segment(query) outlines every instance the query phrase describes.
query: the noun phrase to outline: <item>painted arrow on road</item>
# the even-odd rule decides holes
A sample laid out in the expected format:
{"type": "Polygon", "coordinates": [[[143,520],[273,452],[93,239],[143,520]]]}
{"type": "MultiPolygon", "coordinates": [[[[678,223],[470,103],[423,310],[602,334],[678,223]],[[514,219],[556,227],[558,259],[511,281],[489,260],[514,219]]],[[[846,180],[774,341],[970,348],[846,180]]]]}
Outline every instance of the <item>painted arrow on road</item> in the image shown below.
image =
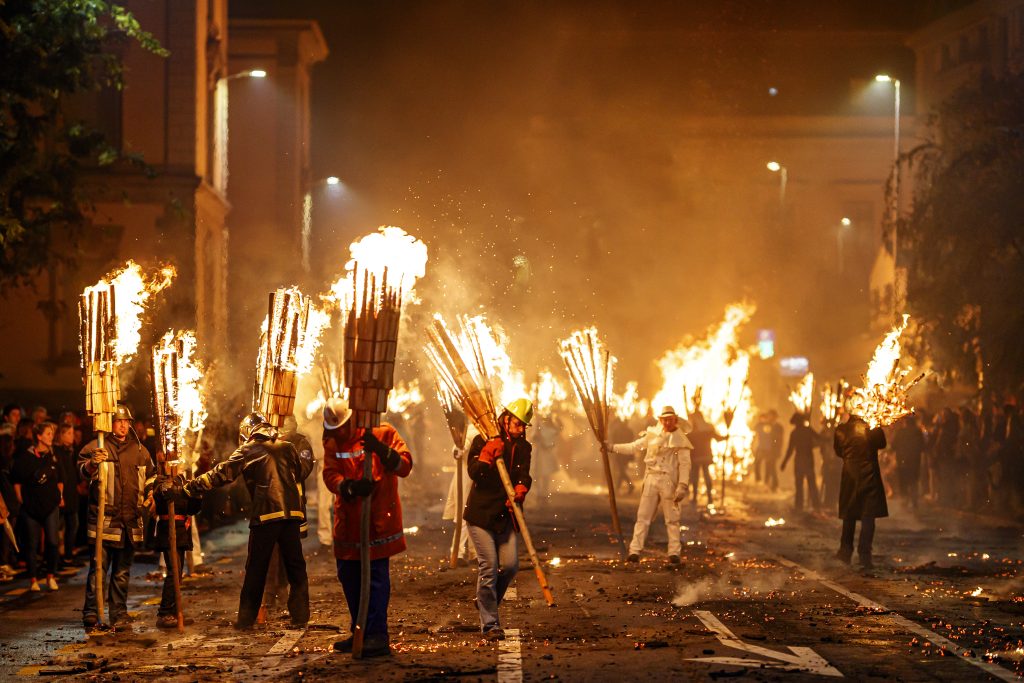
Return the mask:
{"type": "Polygon", "coordinates": [[[792,654],[772,650],[740,641],[721,621],[710,612],[697,609],[694,613],[707,628],[715,634],[724,646],[743,651],[764,659],[753,659],[745,657],[714,657],[692,658],[688,660],[734,666],[781,669],[797,669],[803,672],[830,677],[843,677],[842,673],[830,665],[826,660],[809,648],[805,647],[788,647],[792,654]]]}

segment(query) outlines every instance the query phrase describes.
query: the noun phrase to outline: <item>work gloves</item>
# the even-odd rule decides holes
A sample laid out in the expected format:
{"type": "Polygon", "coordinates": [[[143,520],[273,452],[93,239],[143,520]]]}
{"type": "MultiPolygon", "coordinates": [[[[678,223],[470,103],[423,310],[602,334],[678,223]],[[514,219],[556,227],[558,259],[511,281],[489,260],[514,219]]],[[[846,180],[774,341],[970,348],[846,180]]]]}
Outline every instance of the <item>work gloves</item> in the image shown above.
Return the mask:
{"type": "Polygon", "coordinates": [[[370,480],[359,478],[361,479],[345,479],[338,485],[338,493],[347,501],[351,501],[358,497],[369,497],[373,490],[374,482],[370,480]]]}
{"type": "Polygon", "coordinates": [[[517,484],[514,488],[515,494],[514,499],[517,504],[522,504],[526,496],[528,491],[527,487],[521,484],[517,484]]]}
{"type": "Polygon", "coordinates": [[[373,434],[372,430],[367,429],[363,437],[363,446],[365,451],[377,455],[381,462],[385,470],[393,472],[401,465],[401,457],[399,453],[383,443],[373,434]]]}
{"type": "Polygon", "coordinates": [[[688,497],[689,493],[689,484],[680,484],[675,488],[674,502],[679,503],[683,501],[688,497]]]}
{"type": "Polygon", "coordinates": [[[504,451],[505,443],[500,437],[495,437],[487,442],[483,447],[479,455],[479,461],[489,465],[493,466],[497,459],[501,457],[504,451]]]}

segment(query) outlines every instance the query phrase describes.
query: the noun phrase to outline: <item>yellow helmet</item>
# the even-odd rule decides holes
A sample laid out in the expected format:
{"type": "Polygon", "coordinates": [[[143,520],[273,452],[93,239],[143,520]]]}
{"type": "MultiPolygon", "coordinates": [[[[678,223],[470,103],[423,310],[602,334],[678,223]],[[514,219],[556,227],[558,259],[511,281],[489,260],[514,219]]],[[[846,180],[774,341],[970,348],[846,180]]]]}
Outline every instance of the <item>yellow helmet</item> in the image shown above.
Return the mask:
{"type": "Polygon", "coordinates": [[[529,427],[534,413],[533,403],[527,398],[520,398],[511,402],[505,406],[505,410],[529,427]]]}

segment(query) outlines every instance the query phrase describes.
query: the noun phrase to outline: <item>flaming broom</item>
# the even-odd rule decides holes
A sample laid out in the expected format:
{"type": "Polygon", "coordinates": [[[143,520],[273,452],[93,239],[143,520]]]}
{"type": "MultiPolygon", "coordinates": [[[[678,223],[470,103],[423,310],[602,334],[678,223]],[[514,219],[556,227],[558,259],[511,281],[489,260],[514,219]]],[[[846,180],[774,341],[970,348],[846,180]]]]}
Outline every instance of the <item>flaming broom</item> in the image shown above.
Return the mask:
{"type": "MultiPolygon", "coordinates": [[[[461,405],[464,413],[474,424],[481,435],[486,439],[494,438],[500,435],[492,392],[479,338],[469,327],[466,320],[462,319],[462,332],[457,339],[453,336],[441,317],[437,314],[433,323],[428,329],[428,341],[424,348],[439,381],[461,405]]],[[[549,606],[554,606],[553,596],[535,549],[521,509],[514,500],[515,494],[507,469],[502,458],[497,458],[496,465],[512,510],[522,535],[542,591],[549,606]]]]}
{"type": "Polygon", "coordinates": [[[590,328],[576,331],[560,342],[560,353],[569,376],[585,412],[595,437],[600,445],[608,489],[612,520],[622,556],[626,557],[626,549],[616,502],[616,494],[610,466],[609,454],[605,445],[608,439],[608,425],[611,411],[609,398],[614,396],[612,389],[614,367],[617,361],[608,351],[598,337],[596,328],[590,328]]]}
{"type": "MultiPolygon", "coordinates": [[[[174,476],[185,441],[184,433],[189,427],[191,412],[183,399],[187,391],[187,382],[198,380],[198,371],[189,360],[197,339],[189,332],[175,334],[169,331],[153,349],[151,369],[153,373],[153,406],[157,424],[157,431],[164,454],[165,475],[174,476]]],[[[177,607],[178,633],[185,632],[185,618],[181,603],[181,579],[178,555],[176,512],[173,499],[167,502],[167,529],[171,550],[168,554],[174,585],[174,602],[177,607]]]]}
{"type": "Polygon", "coordinates": [[[449,566],[453,569],[457,567],[458,551],[461,540],[461,532],[463,509],[463,480],[461,451],[465,448],[465,442],[468,429],[467,419],[454,395],[447,388],[444,384],[435,381],[435,387],[438,398],[443,410],[455,447],[456,471],[456,490],[455,527],[451,549],[449,566]]]}
{"type": "MultiPolygon", "coordinates": [[[[99,449],[105,447],[105,433],[112,431],[113,414],[120,399],[119,365],[132,358],[138,346],[141,314],[149,297],[169,285],[175,274],[173,267],[162,267],[159,280],[144,281],[140,266],[131,260],[109,280],[105,278],[85,289],[79,300],[80,346],[87,413],[92,417],[99,449]]],[[[100,623],[105,615],[102,539],[109,472],[113,465],[107,461],[98,468],[98,497],[95,548],[95,592],[100,623]]]]}
{"type": "Polygon", "coordinates": [[[909,316],[904,313],[902,323],[889,332],[876,349],[863,380],[863,386],[854,390],[849,403],[849,409],[852,414],[861,416],[871,428],[890,425],[915,411],[907,406],[907,394],[911,388],[923,379],[927,373],[922,372],[909,382],[904,382],[911,371],[899,368],[901,353],[900,337],[907,325],[909,316]]]}
{"type": "MultiPolygon", "coordinates": [[[[384,269],[379,282],[376,276],[362,270],[356,263],[353,277],[353,307],[349,310],[345,328],[344,380],[349,392],[349,403],[354,427],[369,430],[380,425],[381,414],[387,411],[387,396],[394,384],[394,373],[401,308],[402,292],[388,285],[388,268],[384,269]],[[362,288],[358,286],[362,278],[362,288]]],[[[361,659],[370,597],[370,553],[371,494],[362,500],[360,535],[360,597],[353,634],[352,658],[361,659]]],[[[364,452],[364,480],[372,481],[373,455],[364,452]]]]}
{"type": "Polygon", "coordinates": [[[734,401],[729,401],[730,393],[733,385],[730,377],[722,403],[723,409],[723,417],[726,427],[726,438],[721,460],[722,464],[722,471],[721,475],[722,489],[720,498],[721,506],[721,512],[724,513],[726,508],[725,503],[727,475],[726,470],[726,464],[731,452],[732,446],[731,440],[733,419],[746,391],[746,377],[742,383],[734,401]]]}

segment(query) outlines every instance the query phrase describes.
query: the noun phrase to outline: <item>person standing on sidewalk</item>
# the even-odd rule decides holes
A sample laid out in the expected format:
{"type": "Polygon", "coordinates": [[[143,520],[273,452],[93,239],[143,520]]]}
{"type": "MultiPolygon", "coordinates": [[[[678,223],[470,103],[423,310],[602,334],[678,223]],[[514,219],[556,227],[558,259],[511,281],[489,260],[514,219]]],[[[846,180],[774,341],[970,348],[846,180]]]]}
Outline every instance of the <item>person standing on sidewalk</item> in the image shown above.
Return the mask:
{"type": "Polygon", "coordinates": [[[34,444],[15,458],[13,473],[14,491],[21,508],[26,531],[26,545],[25,552],[31,591],[41,591],[38,581],[38,546],[41,534],[45,536],[44,552],[47,587],[52,591],[59,590],[55,576],[59,552],[58,535],[60,512],[64,506],[61,471],[53,450],[53,441],[57,425],[51,422],[43,421],[34,424],[33,429],[34,444]]]}
{"type": "Polygon", "coordinates": [[[310,450],[299,453],[291,443],[279,438],[278,430],[258,411],[244,417],[239,427],[239,446],[230,456],[207,472],[185,483],[183,489],[187,496],[197,498],[214,489],[231,483],[240,476],[244,479],[251,499],[248,552],[235,629],[244,630],[252,628],[256,621],[262,601],[273,550],[278,548],[285,567],[289,585],[288,610],[293,628],[305,628],[310,616],[308,578],[301,540],[302,529],[305,525],[305,505],[301,485],[315,467],[310,450]]]}
{"type": "Polygon", "coordinates": [[[469,535],[477,555],[478,569],[476,605],[480,615],[482,633],[488,640],[503,640],[505,635],[500,623],[498,609],[511,582],[518,571],[518,546],[513,512],[496,464],[499,458],[503,461],[515,492],[515,502],[521,506],[533,483],[530,474],[532,446],[526,438],[526,430],[533,418],[533,404],[525,397],[510,402],[498,418],[500,435],[488,440],[479,435],[472,440],[467,462],[467,470],[472,483],[464,513],[469,535]]]}
{"type": "Polygon", "coordinates": [[[679,504],[688,497],[692,444],[686,435],[693,429],[689,421],[679,418],[672,406],[665,406],[658,417],[659,424],[645,431],[635,442],[620,444],[605,444],[611,453],[642,455],[646,466],[635,526],[627,557],[627,562],[639,562],[653,518],[660,504],[665,519],[668,541],[669,563],[679,565],[682,546],[679,527],[680,513],[679,504]]]}
{"type": "MultiPolygon", "coordinates": [[[[89,512],[87,522],[88,537],[94,540],[99,533],[102,539],[103,582],[110,585],[98,587],[110,596],[107,602],[111,627],[128,620],[127,599],[131,571],[135,549],[142,546],[144,538],[143,510],[152,506],[152,499],[146,499],[144,493],[146,481],[155,474],[155,467],[149,453],[131,430],[132,416],[127,406],[118,404],[114,413],[111,433],[106,437],[104,448],[99,448],[97,439],[83,446],[78,459],[80,475],[89,482],[89,512]],[[99,467],[107,467],[106,492],[99,491],[99,467]],[[97,530],[98,506],[105,502],[104,528],[97,530]]],[[[88,631],[103,620],[97,612],[96,595],[96,556],[92,552],[82,612],[84,626],[88,631]]]]}
{"type": "MultiPolygon", "coordinates": [[[[350,419],[352,414],[347,402],[338,398],[330,398],[323,410],[324,425],[323,442],[325,456],[323,478],[324,484],[335,495],[333,541],[338,576],[350,614],[353,633],[359,605],[362,573],[360,560],[362,500],[372,494],[370,509],[370,593],[362,656],[366,658],[391,655],[387,616],[391,590],[390,558],[406,549],[398,486],[399,478],[409,477],[413,466],[412,454],[395,428],[386,423],[372,429],[356,428],[350,419]],[[372,481],[363,478],[366,457],[372,458],[372,481]]],[[[333,643],[336,652],[352,652],[352,636],[333,643]]]]}
{"type": "Polygon", "coordinates": [[[53,449],[61,474],[63,499],[64,503],[60,512],[63,522],[63,555],[61,559],[61,567],[82,566],[85,564],[75,559],[76,538],[79,526],[79,515],[80,497],[78,486],[80,480],[77,467],[77,458],[74,447],[74,427],[70,424],[60,423],[57,427],[57,435],[53,449]]]}
{"type": "Polygon", "coordinates": [[[876,518],[888,516],[886,496],[878,459],[878,451],[886,447],[886,436],[881,428],[871,429],[863,418],[857,415],[851,415],[847,422],[837,427],[834,442],[835,453],[844,461],[840,489],[838,516],[843,522],[840,547],[835,557],[845,563],[851,562],[856,522],[861,521],[861,530],[857,547],[859,564],[865,569],[873,568],[872,549],[876,518]]]}

